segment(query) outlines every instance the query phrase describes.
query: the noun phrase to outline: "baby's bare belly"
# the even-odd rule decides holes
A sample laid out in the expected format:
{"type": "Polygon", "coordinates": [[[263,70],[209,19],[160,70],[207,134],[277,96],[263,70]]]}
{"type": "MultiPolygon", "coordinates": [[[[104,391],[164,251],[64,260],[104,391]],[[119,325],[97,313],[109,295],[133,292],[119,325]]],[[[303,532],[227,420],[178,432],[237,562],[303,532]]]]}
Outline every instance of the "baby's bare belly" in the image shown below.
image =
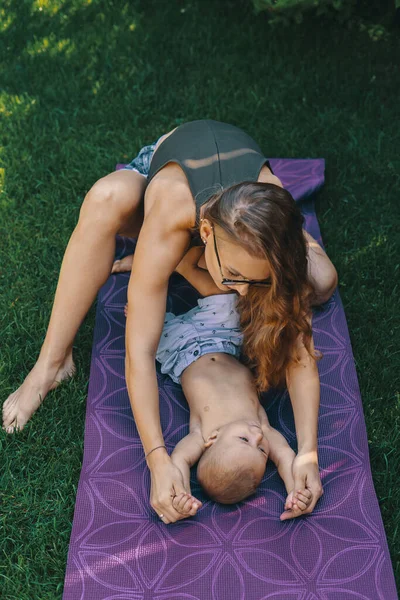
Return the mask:
{"type": "Polygon", "coordinates": [[[181,382],[185,395],[193,397],[202,394],[206,394],[210,396],[220,396],[226,394],[237,394],[248,393],[253,381],[253,378],[250,370],[233,356],[225,353],[209,353],[204,355],[185,369],[181,377],[181,382]]]}

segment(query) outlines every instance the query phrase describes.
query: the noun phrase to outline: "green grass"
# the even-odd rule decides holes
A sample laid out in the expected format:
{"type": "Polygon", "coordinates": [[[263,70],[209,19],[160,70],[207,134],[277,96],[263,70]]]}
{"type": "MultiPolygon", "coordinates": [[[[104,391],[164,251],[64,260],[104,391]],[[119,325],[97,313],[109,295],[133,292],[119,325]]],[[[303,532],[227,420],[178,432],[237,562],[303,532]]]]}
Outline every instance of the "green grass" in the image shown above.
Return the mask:
{"type": "MultiPolygon", "coordinates": [[[[398,107],[400,76],[398,66],[399,44],[392,30],[387,41],[373,43],[366,33],[330,22],[323,24],[309,20],[299,28],[271,30],[263,14],[255,17],[248,1],[64,0],[5,0],[0,4],[1,114],[0,162],[0,315],[1,349],[0,362],[1,402],[18,386],[34,364],[45,335],[63,254],[86,192],[101,177],[114,170],[115,163],[131,160],[140,148],[182,122],[204,117],[234,123],[254,136],[268,156],[326,158],[326,184],[317,201],[317,213],[326,249],[339,272],[340,290],[348,322],[366,418],[372,471],[397,580],[400,581],[400,507],[397,475],[400,465],[399,243],[400,118],[398,107]]],[[[84,420],[94,320],[94,305],[75,339],[76,378],[52,392],[26,429],[15,437],[0,433],[2,464],[0,562],[0,587],[6,600],[52,600],[61,598],[75,498],[83,454],[84,420]]]]}

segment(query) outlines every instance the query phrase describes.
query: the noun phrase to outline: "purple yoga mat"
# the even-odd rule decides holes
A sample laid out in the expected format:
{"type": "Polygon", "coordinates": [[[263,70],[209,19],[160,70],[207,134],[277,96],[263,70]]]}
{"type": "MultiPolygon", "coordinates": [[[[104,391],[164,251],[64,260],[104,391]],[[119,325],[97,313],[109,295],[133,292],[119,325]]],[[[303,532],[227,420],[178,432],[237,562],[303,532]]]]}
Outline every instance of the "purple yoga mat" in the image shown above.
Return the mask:
{"type": "MultiPolygon", "coordinates": [[[[125,329],[124,305],[126,301],[129,273],[110,276],[99,292],[97,307],[87,406],[83,465],[78,488],[68,559],[63,600],[397,600],[397,595],[387,543],[371,475],[366,432],[361,399],[344,311],[338,290],[321,309],[315,309],[313,324],[315,346],[325,354],[318,364],[321,382],[321,401],[319,419],[319,460],[324,494],[311,515],[283,522],[279,520],[286,496],[285,488],[273,464],[269,462],[262,482],[254,497],[235,505],[219,505],[207,499],[196,481],[195,468],[192,469],[192,492],[205,503],[195,517],[166,526],[159,520],[149,503],[150,478],[133,418],[124,377],[125,329]]],[[[301,160],[271,160],[273,169],[300,204],[308,231],[322,244],[318,223],[315,215],[313,194],[324,182],[324,163],[323,159],[301,160]]],[[[181,389],[157,368],[161,421],[166,444],[170,453],[179,439],[188,433],[188,407],[181,389]]],[[[261,397],[272,425],[278,428],[296,451],[295,429],[290,399],[287,393],[270,391],[261,397]]],[[[182,314],[194,306],[199,295],[178,273],[170,277],[167,310],[182,314]]],[[[136,241],[117,236],[117,257],[134,252],[136,241]]]]}

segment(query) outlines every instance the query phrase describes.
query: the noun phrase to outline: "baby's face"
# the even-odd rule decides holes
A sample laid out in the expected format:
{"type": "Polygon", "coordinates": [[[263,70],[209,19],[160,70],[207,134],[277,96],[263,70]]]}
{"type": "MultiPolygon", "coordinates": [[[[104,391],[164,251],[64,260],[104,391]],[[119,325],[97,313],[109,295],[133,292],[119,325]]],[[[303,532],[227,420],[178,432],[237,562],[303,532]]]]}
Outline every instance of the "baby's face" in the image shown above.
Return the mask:
{"type": "Polygon", "coordinates": [[[268,440],[264,437],[261,426],[251,421],[237,421],[223,427],[220,432],[219,438],[219,443],[223,443],[224,452],[228,452],[232,461],[239,462],[245,461],[251,463],[254,469],[265,470],[269,452],[269,445],[268,440]]]}

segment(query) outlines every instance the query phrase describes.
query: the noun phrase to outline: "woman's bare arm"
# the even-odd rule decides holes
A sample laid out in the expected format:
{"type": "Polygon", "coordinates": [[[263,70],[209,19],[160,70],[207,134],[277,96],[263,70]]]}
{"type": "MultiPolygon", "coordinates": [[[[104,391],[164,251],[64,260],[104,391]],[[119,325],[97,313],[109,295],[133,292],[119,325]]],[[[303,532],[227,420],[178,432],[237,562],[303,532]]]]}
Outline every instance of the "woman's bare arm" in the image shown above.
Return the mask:
{"type": "MultiPolygon", "coordinates": [[[[318,418],[320,399],[320,383],[318,370],[316,360],[309,354],[302,341],[302,334],[298,339],[296,343],[295,349],[300,360],[299,364],[292,364],[287,368],[286,375],[286,381],[294,415],[298,447],[298,451],[313,452],[317,452],[317,436],[318,418]]],[[[310,349],[312,354],[314,353],[314,346],[313,337],[311,337],[310,349]]],[[[312,318],[311,313],[307,318],[311,326],[312,318]]]]}
{"type": "Polygon", "coordinates": [[[155,446],[164,443],[160,425],[158,401],[158,391],[155,370],[155,355],[159,343],[164,322],[169,277],[180,260],[188,243],[189,232],[178,227],[172,216],[171,206],[166,207],[166,203],[155,201],[149,214],[146,215],[136,246],[128,288],[128,307],[126,327],[126,370],[128,390],[137,427],[146,453],[155,446]]]}
{"type": "MultiPolygon", "coordinates": [[[[294,350],[301,362],[289,365],[286,372],[286,381],[294,415],[298,452],[292,463],[292,473],[294,481],[294,498],[286,503],[285,508],[291,509],[298,499],[296,490],[308,489],[312,493],[311,501],[302,514],[310,514],[323,493],[319,470],[317,439],[319,405],[320,401],[320,386],[319,375],[316,360],[307,352],[300,334],[297,340],[294,350]]],[[[313,355],[314,349],[313,338],[311,338],[310,350],[313,355]]],[[[311,326],[312,313],[307,318],[311,326]]]]}
{"type": "MultiPolygon", "coordinates": [[[[149,212],[145,217],[136,246],[128,288],[128,307],[126,327],[126,348],[125,371],[128,392],[135,421],[145,453],[164,443],[159,412],[159,395],[155,365],[155,356],[164,323],[168,282],[169,277],[182,257],[189,240],[189,233],[176,218],[179,213],[179,207],[174,206],[174,198],[168,198],[168,203],[160,199],[155,200],[149,212]]],[[[168,517],[168,523],[183,517],[171,506],[171,495],[184,490],[181,472],[173,465],[165,448],[153,451],[147,460],[152,476],[151,504],[154,509],[168,517]]]]}

